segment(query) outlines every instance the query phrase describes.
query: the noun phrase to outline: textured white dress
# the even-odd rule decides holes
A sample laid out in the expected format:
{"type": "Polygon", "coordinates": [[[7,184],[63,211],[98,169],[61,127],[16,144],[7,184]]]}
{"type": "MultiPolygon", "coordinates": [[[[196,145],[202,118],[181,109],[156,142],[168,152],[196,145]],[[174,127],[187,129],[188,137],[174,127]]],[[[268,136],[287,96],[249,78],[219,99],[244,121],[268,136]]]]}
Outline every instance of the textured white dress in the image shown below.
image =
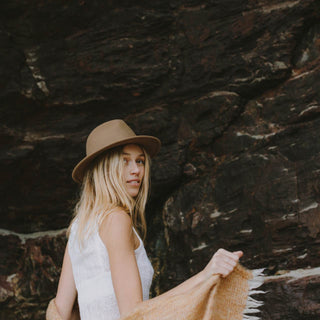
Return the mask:
{"type": "MultiPolygon", "coordinates": [[[[68,242],[68,249],[71,260],[74,278],[78,294],[78,301],[81,320],[114,320],[119,319],[120,315],[114,290],[112,282],[108,253],[106,248],[99,234],[97,225],[91,236],[86,240],[81,248],[76,238],[77,221],[75,221],[72,226],[68,242]]],[[[143,292],[143,299],[146,300],[149,298],[149,293],[154,271],[152,266],[148,258],[142,241],[137,232],[133,229],[139,239],[140,245],[135,251],[136,258],[141,280],[143,292]]]]}

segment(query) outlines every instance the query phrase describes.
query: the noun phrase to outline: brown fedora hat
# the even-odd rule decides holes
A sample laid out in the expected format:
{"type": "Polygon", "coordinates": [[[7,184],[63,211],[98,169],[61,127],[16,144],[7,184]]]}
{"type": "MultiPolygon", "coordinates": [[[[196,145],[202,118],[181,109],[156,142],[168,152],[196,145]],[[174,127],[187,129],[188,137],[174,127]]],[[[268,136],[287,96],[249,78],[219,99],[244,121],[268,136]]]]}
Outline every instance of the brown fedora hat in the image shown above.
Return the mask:
{"type": "Polygon", "coordinates": [[[105,151],[117,146],[133,143],[143,146],[148,153],[150,157],[155,156],[159,151],[161,144],[160,140],[156,137],[143,135],[136,135],[133,131],[123,120],[115,119],[104,123],[92,130],[87,139],[86,146],[86,157],[79,162],[75,167],[72,173],[72,177],[75,182],[81,183],[86,169],[92,160],[105,151]]]}

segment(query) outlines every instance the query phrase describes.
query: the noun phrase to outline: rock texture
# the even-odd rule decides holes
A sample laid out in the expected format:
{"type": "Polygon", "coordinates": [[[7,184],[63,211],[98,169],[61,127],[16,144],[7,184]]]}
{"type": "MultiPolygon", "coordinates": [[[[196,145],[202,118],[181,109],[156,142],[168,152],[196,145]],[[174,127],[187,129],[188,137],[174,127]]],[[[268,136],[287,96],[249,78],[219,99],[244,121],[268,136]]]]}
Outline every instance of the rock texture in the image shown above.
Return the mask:
{"type": "Polygon", "coordinates": [[[141,1],[137,4],[129,1],[71,1],[67,2],[14,0],[0,4],[0,158],[1,284],[0,319],[43,319],[46,304],[55,292],[66,240],[65,229],[69,224],[78,189],[70,177],[73,166],[83,157],[86,135],[97,125],[112,118],[123,118],[140,134],[153,134],[161,139],[163,146],[159,156],[153,161],[151,198],[147,210],[149,231],[146,245],[156,271],[152,294],[157,294],[175,285],[202,268],[216,249],[244,250],[243,264],[251,268],[266,268],[267,277],[264,287],[268,290],[261,319],[318,319],[320,315],[319,301],[320,165],[320,3],[316,0],[267,1],[263,0],[228,1],[141,1]]]}
{"type": "Polygon", "coordinates": [[[278,276],[272,276],[265,279],[264,289],[268,291],[264,297],[265,305],[262,309],[262,318],[265,319],[275,320],[284,318],[289,319],[303,319],[314,320],[319,318],[320,301],[319,296],[319,276],[320,268],[319,268],[292,271],[278,276]]]}
{"type": "Polygon", "coordinates": [[[29,234],[27,235],[2,231],[0,235],[1,239],[1,267],[0,286],[1,320],[10,319],[45,319],[45,312],[48,302],[52,297],[52,293],[56,291],[62,262],[64,249],[66,244],[65,229],[61,231],[29,234]]]}

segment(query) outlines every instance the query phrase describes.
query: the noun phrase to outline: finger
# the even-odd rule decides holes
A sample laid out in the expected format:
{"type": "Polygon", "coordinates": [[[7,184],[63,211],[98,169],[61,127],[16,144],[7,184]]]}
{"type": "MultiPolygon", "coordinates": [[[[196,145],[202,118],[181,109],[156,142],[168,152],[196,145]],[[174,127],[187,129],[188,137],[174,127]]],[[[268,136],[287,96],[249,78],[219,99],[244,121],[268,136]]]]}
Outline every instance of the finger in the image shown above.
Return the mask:
{"type": "Polygon", "coordinates": [[[219,249],[216,253],[217,256],[225,256],[231,258],[233,260],[238,261],[239,257],[238,255],[232,252],[228,251],[224,249],[219,249]]]}
{"type": "Polygon", "coordinates": [[[223,268],[228,272],[232,272],[234,269],[236,265],[237,264],[233,263],[224,262],[222,265],[223,268]]]}
{"type": "Polygon", "coordinates": [[[218,263],[224,264],[228,265],[233,268],[235,267],[238,261],[238,257],[236,255],[235,258],[231,258],[227,256],[224,256],[222,257],[218,260],[218,263]]]}
{"type": "Polygon", "coordinates": [[[234,269],[234,267],[233,267],[228,264],[225,264],[221,265],[219,272],[222,276],[223,277],[227,277],[234,269]]]}
{"type": "Polygon", "coordinates": [[[230,254],[222,254],[217,257],[217,259],[220,259],[225,261],[233,265],[237,264],[238,263],[240,258],[239,255],[232,253],[230,254]]]}
{"type": "Polygon", "coordinates": [[[225,270],[231,271],[235,268],[236,264],[236,263],[228,261],[220,261],[217,263],[217,267],[222,270],[227,269],[225,270]]]}
{"type": "Polygon", "coordinates": [[[239,258],[239,259],[243,256],[243,252],[241,251],[235,251],[237,252],[233,252],[233,254],[236,254],[239,258]]]}

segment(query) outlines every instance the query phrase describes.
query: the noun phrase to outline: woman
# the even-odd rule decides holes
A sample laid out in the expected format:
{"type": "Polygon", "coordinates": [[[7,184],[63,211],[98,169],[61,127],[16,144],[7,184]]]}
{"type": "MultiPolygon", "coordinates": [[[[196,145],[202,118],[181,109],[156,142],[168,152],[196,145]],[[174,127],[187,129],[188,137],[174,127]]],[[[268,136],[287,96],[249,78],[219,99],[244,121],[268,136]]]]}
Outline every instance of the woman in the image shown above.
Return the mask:
{"type": "MultiPolygon", "coordinates": [[[[58,311],[62,319],[76,319],[72,311],[77,295],[80,312],[81,320],[113,320],[130,312],[144,300],[148,299],[153,273],[153,269],[144,249],[142,241],[136,230],[141,230],[144,236],[146,228],[144,213],[149,188],[150,168],[150,158],[156,155],[160,148],[160,142],[157,138],[150,136],[138,136],[121,120],[112,120],[101,125],[94,129],[88,137],[86,147],[87,155],[75,168],[71,177],[77,182],[82,183],[82,190],[80,199],[75,209],[75,216],[69,228],[69,238],[65,254],[55,302],[58,311]]],[[[241,251],[232,253],[220,248],[214,255],[206,267],[199,273],[162,295],[174,295],[192,288],[205,279],[215,274],[219,274],[225,277],[231,273],[242,255],[241,251]]]]}

